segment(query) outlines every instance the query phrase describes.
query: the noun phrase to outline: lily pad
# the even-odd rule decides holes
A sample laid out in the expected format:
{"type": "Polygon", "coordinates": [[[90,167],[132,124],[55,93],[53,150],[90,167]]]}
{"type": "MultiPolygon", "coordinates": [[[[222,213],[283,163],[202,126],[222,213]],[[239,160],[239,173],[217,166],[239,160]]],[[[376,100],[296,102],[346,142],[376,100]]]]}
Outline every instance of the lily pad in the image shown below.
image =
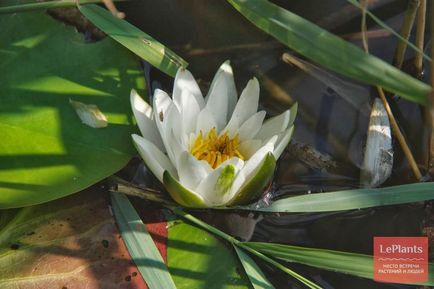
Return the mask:
{"type": "MultiPolygon", "coordinates": [[[[108,38],[96,43],[84,43],[84,36],[71,27],[54,20],[43,11],[31,12],[0,16],[0,24],[3,28],[3,32],[0,36],[2,47],[0,51],[0,130],[2,137],[0,144],[0,208],[20,207],[49,201],[81,190],[114,173],[124,166],[135,152],[129,138],[135,128],[132,124],[132,115],[129,103],[129,92],[133,87],[142,91],[145,85],[138,59],[114,41],[108,38]],[[70,99],[96,105],[109,120],[106,128],[95,129],[87,126],[82,123],[69,103],[70,99]]],[[[6,1],[6,4],[15,4],[19,1],[6,1]]]]}
{"type": "Polygon", "coordinates": [[[238,268],[239,264],[236,259],[234,253],[212,235],[189,224],[177,220],[173,222],[168,231],[168,247],[167,249],[169,270],[178,289],[202,288],[211,289],[234,289],[249,288],[244,276],[241,276],[237,273],[243,271],[242,267],[238,268]]]}
{"type": "Polygon", "coordinates": [[[113,219],[108,210],[108,202],[101,193],[94,190],[87,190],[78,194],[40,205],[17,209],[2,210],[0,214],[0,281],[0,288],[5,289],[26,288],[64,288],[73,289],[84,288],[91,289],[104,288],[108,289],[148,288],[133,262],[120,236],[113,219]]]}

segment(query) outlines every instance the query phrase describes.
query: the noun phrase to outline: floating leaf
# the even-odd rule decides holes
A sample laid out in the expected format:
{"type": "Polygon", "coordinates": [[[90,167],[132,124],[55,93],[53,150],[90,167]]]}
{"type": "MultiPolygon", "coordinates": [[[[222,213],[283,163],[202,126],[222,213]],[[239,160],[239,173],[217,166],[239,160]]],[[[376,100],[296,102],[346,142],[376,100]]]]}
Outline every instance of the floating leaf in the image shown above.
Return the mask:
{"type": "Polygon", "coordinates": [[[295,14],[265,0],[228,0],[229,3],[255,25],[289,47],[320,65],[339,73],[363,82],[380,86],[389,91],[397,94],[404,98],[418,103],[425,104],[432,87],[406,74],[389,64],[374,56],[367,54],[359,48],[295,14]]]}
{"type": "Polygon", "coordinates": [[[104,288],[108,289],[147,288],[141,276],[129,255],[108,209],[108,203],[100,191],[89,190],[58,200],[40,205],[28,207],[21,209],[0,210],[0,288],[4,289],[63,288],[73,289],[77,288],[96,289],[104,288]]]}
{"type": "Polygon", "coordinates": [[[177,289],[203,288],[212,289],[225,289],[248,288],[247,283],[244,279],[237,274],[236,269],[237,265],[236,260],[230,251],[212,235],[205,231],[183,222],[179,221],[175,221],[169,226],[168,237],[168,266],[176,285],[177,289]]]}
{"type": "MultiPolygon", "coordinates": [[[[4,30],[1,34],[0,67],[4,73],[0,73],[0,131],[2,135],[0,146],[0,208],[19,207],[49,201],[81,190],[114,173],[125,166],[135,151],[130,141],[126,141],[136,129],[131,123],[132,114],[129,102],[129,91],[133,88],[143,89],[145,85],[139,62],[135,57],[112,40],[108,38],[96,43],[85,44],[82,36],[72,28],[56,21],[41,11],[31,12],[0,16],[0,24],[4,30]],[[109,119],[108,128],[96,130],[81,124],[69,103],[69,99],[97,105],[109,119]]],[[[6,1],[8,5],[17,1],[6,1]]]]}

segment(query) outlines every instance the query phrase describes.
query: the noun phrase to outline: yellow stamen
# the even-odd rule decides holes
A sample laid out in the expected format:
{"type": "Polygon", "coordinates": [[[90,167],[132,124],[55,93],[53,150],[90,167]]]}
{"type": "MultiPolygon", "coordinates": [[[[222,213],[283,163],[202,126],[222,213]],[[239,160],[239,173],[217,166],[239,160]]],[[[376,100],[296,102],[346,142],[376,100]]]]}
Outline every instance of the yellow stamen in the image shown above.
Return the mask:
{"type": "Polygon", "coordinates": [[[231,139],[226,132],[218,137],[217,132],[215,126],[207,133],[205,137],[201,130],[195,140],[190,147],[190,152],[199,160],[204,160],[208,162],[212,168],[216,169],[215,168],[225,161],[233,157],[237,157],[244,160],[244,157],[238,150],[240,142],[237,134],[231,139]]]}

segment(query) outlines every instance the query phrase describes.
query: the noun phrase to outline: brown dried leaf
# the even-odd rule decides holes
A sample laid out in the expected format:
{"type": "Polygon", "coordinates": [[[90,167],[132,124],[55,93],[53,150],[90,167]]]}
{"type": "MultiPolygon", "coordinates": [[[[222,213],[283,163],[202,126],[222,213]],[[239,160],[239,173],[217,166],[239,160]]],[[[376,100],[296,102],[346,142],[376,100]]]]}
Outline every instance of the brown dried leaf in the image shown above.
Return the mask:
{"type": "Polygon", "coordinates": [[[148,288],[134,265],[117,229],[113,219],[109,212],[108,203],[101,193],[94,190],[88,190],[69,197],[48,203],[16,210],[4,210],[0,214],[0,289],[53,288],[76,289],[115,288],[148,288]]]}

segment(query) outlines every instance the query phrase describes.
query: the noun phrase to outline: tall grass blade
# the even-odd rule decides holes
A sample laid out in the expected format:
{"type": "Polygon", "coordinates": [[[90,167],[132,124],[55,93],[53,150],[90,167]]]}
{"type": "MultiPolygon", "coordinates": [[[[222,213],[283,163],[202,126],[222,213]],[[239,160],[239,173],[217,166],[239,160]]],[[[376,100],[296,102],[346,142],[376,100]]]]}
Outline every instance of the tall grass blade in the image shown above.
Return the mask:
{"type": "Polygon", "coordinates": [[[250,281],[253,288],[256,289],[276,289],[266,278],[264,274],[252,258],[241,249],[236,246],[234,246],[236,252],[247,275],[250,281]]]}
{"type": "MultiPolygon", "coordinates": [[[[47,9],[67,7],[72,7],[77,5],[77,0],[55,0],[51,1],[30,3],[16,5],[6,6],[0,6],[0,14],[14,13],[30,11],[35,10],[47,9]]],[[[80,4],[100,3],[103,0],[79,0],[80,4]]],[[[116,2],[126,1],[128,0],[113,0],[116,2]]]]}
{"type": "Polygon", "coordinates": [[[402,72],[393,66],[374,56],[365,53],[364,51],[295,14],[265,0],[227,0],[230,4],[255,25],[284,44],[318,64],[324,67],[357,80],[373,85],[380,86],[389,91],[409,100],[422,104],[426,104],[427,96],[431,90],[430,86],[402,72]]]}
{"type": "Polygon", "coordinates": [[[80,5],[79,8],[82,14],[100,29],[109,36],[130,50],[143,59],[147,61],[152,65],[170,76],[174,77],[179,67],[187,67],[188,63],[162,44],[144,32],[124,20],[115,17],[108,11],[94,4],[89,5],[80,5]]]}
{"type": "Polygon", "coordinates": [[[268,206],[261,207],[249,206],[244,206],[221,208],[219,209],[233,209],[266,212],[295,213],[302,213],[325,212],[350,210],[390,205],[395,205],[426,201],[434,199],[434,182],[427,183],[418,183],[379,188],[345,190],[333,192],[307,194],[294,197],[287,197],[274,201],[268,206]]]}
{"type": "MultiPolygon", "coordinates": [[[[263,253],[288,262],[294,262],[303,264],[327,270],[348,274],[365,278],[373,279],[374,273],[374,265],[372,256],[354,253],[313,248],[286,245],[269,243],[253,242],[246,242],[244,245],[263,253]]],[[[416,283],[430,286],[434,286],[434,264],[429,264],[429,280],[425,283],[416,283]]]]}
{"type": "Polygon", "coordinates": [[[113,211],[115,217],[123,239],[133,260],[136,264],[139,271],[148,285],[150,289],[158,289],[163,288],[172,289],[176,289],[175,285],[166,265],[163,260],[153,240],[131,203],[125,195],[117,193],[111,193],[111,200],[113,211]]]}

